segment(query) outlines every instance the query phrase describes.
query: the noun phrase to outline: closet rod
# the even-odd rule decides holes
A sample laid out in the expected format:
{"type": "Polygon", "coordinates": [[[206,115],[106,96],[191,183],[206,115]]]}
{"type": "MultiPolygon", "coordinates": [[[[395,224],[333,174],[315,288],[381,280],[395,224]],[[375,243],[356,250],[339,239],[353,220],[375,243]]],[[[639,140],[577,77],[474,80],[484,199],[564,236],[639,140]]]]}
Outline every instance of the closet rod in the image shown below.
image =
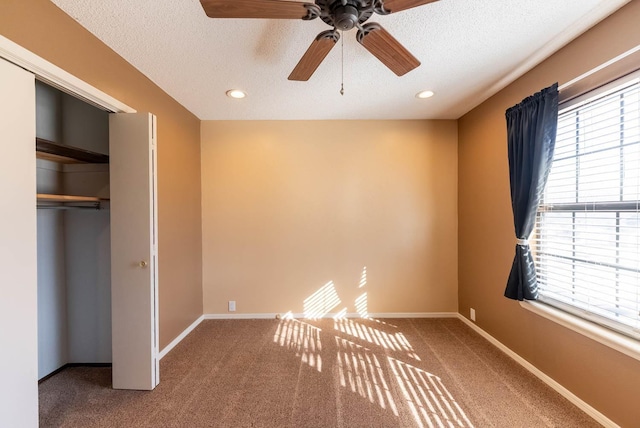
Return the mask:
{"type": "Polygon", "coordinates": [[[37,205],[37,209],[42,209],[63,210],[91,210],[98,211],[103,209],[99,203],[89,206],[81,206],[59,205],[37,205]]]}

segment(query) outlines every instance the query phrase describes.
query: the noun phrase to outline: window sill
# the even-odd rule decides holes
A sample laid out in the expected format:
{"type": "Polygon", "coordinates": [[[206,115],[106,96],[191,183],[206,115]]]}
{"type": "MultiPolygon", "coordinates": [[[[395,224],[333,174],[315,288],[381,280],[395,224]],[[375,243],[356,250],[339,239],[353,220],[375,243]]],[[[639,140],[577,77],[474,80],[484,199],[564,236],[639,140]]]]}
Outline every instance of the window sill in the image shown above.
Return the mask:
{"type": "Polygon", "coordinates": [[[533,301],[524,301],[519,302],[521,307],[540,316],[555,322],[567,328],[635,359],[640,361],[640,341],[631,338],[575,316],[545,304],[533,301]]]}

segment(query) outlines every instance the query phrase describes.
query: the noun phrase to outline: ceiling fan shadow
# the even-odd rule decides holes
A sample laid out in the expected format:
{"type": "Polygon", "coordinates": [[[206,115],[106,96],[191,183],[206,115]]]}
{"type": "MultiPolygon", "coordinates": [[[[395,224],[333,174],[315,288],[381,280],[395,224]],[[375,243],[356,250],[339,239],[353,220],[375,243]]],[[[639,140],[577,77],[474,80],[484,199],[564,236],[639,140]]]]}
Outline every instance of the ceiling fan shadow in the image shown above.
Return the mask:
{"type": "Polygon", "coordinates": [[[293,45],[300,38],[302,34],[306,34],[308,30],[303,28],[305,23],[301,21],[275,20],[270,20],[263,21],[257,42],[253,50],[254,59],[271,64],[281,64],[293,45]]]}

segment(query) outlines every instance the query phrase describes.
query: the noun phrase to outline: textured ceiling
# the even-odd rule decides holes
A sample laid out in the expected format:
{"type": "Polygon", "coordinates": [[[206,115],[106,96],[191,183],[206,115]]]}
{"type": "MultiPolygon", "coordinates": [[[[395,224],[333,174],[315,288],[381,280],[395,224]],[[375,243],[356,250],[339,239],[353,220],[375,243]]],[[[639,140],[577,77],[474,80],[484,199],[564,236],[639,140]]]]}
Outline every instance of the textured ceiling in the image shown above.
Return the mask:
{"type": "Polygon", "coordinates": [[[630,0],[445,0],[385,16],[375,15],[367,22],[379,22],[422,62],[421,66],[402,77],[397,77],[354,40],[356,29],[344,34],[344,96],[340,95],[342,50],[339,42],[308,82],[293,82],[286,79],[317,34],[330,28],[322,20],[208,19],[198,0],[51,0],[202,120],[393,119],[455,119],[467,112],[593,25],[630,0]],[[242,100],[231,100],[224,93],[233,87],[247,91],[248,97],[242,100]],[[416,93],[427,88],[437,93],[432,99],[420,100],[415,98],[416,93]]]}

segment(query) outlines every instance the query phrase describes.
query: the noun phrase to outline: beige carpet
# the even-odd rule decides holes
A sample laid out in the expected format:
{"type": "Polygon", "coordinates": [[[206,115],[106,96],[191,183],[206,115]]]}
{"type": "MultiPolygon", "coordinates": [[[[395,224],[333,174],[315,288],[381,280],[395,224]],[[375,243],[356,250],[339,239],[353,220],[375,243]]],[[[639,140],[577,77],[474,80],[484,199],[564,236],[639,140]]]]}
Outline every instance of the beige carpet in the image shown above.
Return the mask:
{"type": "Polygon", "coordinates": [[[40,427],[305,427],[581,427],[596,427],[597,423],[456,319],[406,319],[364,320],[311,321],[293,320],[206,320],[161,361],[161,384],[152,392],[111,390],[110,368],[69,368],[40,384],[40,427]]]}

